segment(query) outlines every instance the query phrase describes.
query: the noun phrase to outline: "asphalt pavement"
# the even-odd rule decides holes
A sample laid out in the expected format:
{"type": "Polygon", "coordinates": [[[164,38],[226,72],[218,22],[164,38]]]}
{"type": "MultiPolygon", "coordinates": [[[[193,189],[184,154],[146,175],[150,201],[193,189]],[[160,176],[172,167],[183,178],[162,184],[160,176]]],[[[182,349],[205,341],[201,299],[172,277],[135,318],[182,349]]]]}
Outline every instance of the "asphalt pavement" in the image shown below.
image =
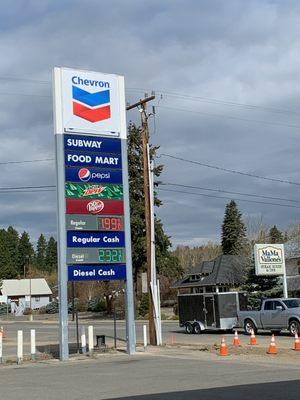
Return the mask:
{"type": "Polygon", "coordinates": [[[105,354],[96,359],[82,359],[62,363],[58,361],[48,361],[41,363],[7,367],[0,367],[0,376],[1,398],[8,400],[20,400],[26,398],[33,400],[55,400],[59,399],[70,400],[100,400],[104,399],[169,400],[189,399],[194,400],[233,400],[238,399],[249,400],[253,398],[279,400],[293,400],[299,397],[300,384],[299,377],[299,363],[283,364],[267,358],[258,364],[251,359],[242,361],[234,358],[222,358],[215,355],[199,352],[188,352],[176,349],[167,349],[151,353],[139,353],[133,356],[128,356],[124,354],[105,354]]]}

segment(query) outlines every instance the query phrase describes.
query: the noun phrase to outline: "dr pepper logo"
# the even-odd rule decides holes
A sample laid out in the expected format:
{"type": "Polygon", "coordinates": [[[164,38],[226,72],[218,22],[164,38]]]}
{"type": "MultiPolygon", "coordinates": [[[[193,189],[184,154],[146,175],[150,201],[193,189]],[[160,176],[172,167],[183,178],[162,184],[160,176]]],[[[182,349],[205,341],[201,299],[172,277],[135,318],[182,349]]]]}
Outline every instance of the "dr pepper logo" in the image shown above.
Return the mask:
{"type": "Polygon", "coordinates": [[[100,200],[92,200],[94,201],[90,201],[87,205],[87,211],[92,214],[97,214],[101,212],[104,208],[104,203],[100,200]]]}

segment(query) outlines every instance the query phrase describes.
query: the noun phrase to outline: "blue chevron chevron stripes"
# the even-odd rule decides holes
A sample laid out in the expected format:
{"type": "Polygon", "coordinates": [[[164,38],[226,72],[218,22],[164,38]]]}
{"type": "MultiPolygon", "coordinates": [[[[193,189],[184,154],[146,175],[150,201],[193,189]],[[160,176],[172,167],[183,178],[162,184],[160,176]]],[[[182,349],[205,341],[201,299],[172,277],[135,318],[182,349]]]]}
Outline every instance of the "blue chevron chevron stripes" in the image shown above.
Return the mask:
{"type": "Polygon", "coordinates": [[[110,102],[110,91],[106,90],[94,93],[91,93],[81,89],[73,85],[72,86],[72,91],[73,99],[78,101],[89,106],[93,107],[105,104],[110,102]]]}

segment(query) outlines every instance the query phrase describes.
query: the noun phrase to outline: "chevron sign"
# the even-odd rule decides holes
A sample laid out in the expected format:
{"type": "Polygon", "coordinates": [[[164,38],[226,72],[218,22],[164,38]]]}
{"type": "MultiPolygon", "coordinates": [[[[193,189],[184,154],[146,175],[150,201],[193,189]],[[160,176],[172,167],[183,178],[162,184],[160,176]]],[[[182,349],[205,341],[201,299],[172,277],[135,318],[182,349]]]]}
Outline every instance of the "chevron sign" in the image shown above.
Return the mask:
{"type": "Polygon", "coordinates": [[[110,90],[105,90],[93,93],[84,90],[72,85],[73,110],[73,114],[81,118],[89,121],[93,123],[108,119],[111,117],[110,98],[110,90]]]}

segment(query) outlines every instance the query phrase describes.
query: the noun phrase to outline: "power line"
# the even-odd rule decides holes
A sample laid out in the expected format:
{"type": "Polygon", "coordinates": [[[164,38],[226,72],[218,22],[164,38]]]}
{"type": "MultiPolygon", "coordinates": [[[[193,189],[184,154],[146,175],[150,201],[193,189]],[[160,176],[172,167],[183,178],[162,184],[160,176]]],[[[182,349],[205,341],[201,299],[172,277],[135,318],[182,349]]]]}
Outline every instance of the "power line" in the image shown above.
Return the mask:
{"type": "MultiPolygon", "coordinates": [[[[155,90],[159,94],[163,94],[172,97],[190,100],[194,101],[198,101],[213,104],[218,104],[232,106],[236,106],[245,108],[250,109],[260,109],[274,113],[289,114],[300,115],[300,113],[296,111],[264,106],[253,104],[242,103],[224,100],[222,99],[211,98],[200,96],[196,96],[175,92],[171,92],[164,90],[155,90]]],[[[5,80],[12,81],[22,81],[30,83],[44,84],[48,85],[52,84],[50,80],[38,80],[22,77],[0,76],[0,80],[5,81],[5,80]]],[[[144,88],[132,88],[128,87],[125,91],[144,92],[149,92],[149,90],[144,88]]],[[[41,97],[47,97],[43,96],[41,97]]],[[[48,97],[52,96],[47,96],[48,97]]]]}
{"type": "Polygon", "coordinates": [[[257,120],[239,117],[231,116],[224,114],[206,113],[208,112],[195,111],[193,110],[174,107],[158,105],[155,107],[171,110],[185,112],[198,114],[207,116],[212,117],[224,118],[236,120],[239,120],[247,122],[257,123],[276,126],[292,128],[300,129],[300,125],[286,124],[278,122],[273,122],[261,120],[257,120]]]}
{"type": "Polygon", "coordinates": [[[221,199],[232,200],[247,202],[252,203],[268,205],[284,207],[300,209],[300,206],[298,206],[282,204],[268,202],[264,202],[252,200],[248,200],[239,198],[235,198],[219,196],[211,195],[200,193],[196,193],[184,191],[169,189],[165,189],[157,188],[157,190],[168,192],[173,192],[177,193],[188,194],[198,196],[221,199]]]}
{"type": "Polygon", "coordinates": [[[204,163],[187,159],[171,155],[172,154],[165,153],[161,153],[161,156],[169,157],[170,158],[189,163],[202,166],[209,168],[223,171],[231,173],[240,174],[238,175],[253,177],[259,179],[276,182],[283,183],[300,186],[300,183],[287,180],[272,178],[270,178],[258,175],[243,172],[235,170],[225,168],[214,165],[204,163]]]}
{"type": "Polygon", "coordinates": [[[56,186],[54,185],[42,185],[40,186],[28,186],[10,187],[0,187],[0,191],[20,190],[33,189],[43,189],[56,188],[56,186]]]}
{"type": "MultiPolygon", "coordinates": [[[[236,106],[245,108],[250,109],[261,109],[265,111],[274,112],[272,113],[289,114],[300,115],[298,111],[262,106],[253,104],[241,103],[219,99],[203,97],[201,96],[196,96],[179,93],[174,92],[170,92],[163,90],[154,90],[155,93],[172,97],[189,100],[202,102],[212,104],[218,104],[232,106],[236,106]]],[[[126,90],[138,92],[146,92],[150,89],[141,88],[127,88],[126,90]]]]}
{"type": "Polygon", "coordinates": [[[41,189],[37,190],[33,189],[34,190],[20,190],[2,191],[0,189],[0,195],[4,194],[19,193],[33,193],[50,192],[56,192],[56,190],[54,189],[41,189]]]}
{"type": "Polygon", "coordinates": [[[300,200],[291,199],[285,198],[268,196],[252,194],[248,193],[239,192],[222,190],[220,189],[216,189],[201,187],[188,185],[180,184],[165,182],[161,182],[160,185],[169,186],[173,186],[200,190],[216,192],[232,194],[243,195],[243,196],[256,197],[266,199],[284,201],[299,203],[300,203],[300,200]]]}
{"type": "Polygon", "coordinates": [[[45,159],[38,159],[28,160],[16,161],[12,161],[0,162],[0,165],[17,164],[30,163],[41,162],[45,162],[54,161],[54,158],[47,158],[45,159]]]}
{"type": "Polygon", "coordinates": [[[38,80],[32,79],[21,77],[4,76],[0,76],[0,80],[6,80],[15,81],[15,80],[19,81],[23,81],[33,83],[45,84],[49,84],[52,82],[50,81],[42,80],[38,80]]]}

